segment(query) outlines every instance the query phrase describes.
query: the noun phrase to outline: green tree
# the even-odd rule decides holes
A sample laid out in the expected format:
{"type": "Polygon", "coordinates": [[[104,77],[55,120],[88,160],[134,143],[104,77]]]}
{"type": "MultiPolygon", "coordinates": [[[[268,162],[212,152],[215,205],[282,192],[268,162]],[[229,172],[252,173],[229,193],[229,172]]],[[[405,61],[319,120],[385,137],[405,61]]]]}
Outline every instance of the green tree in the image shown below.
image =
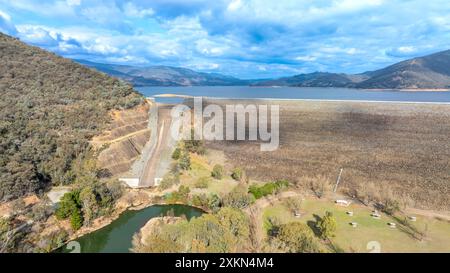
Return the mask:
{"type": "Polygon", "coordinates": [[[326,212],[326,214],[323,218],[318,221],[317,226],[318,229],[322,238],[327,239],[334,237],[337,226],[336,220],[331,212],[326,212]]]}
{"type": "Polygon", "coordinates": [[[191,168],[191,161],[189,153],[185,152],[183,153],[182,153],[178,163],[180,168],[180,169],[185,170],[190,170],[191,168]]]}
{"type": "Polygon", "coordinates": [[[233,208],[228,207],[224,207],[219,210],[216,215],[222,225],[229,231],[230,231],[233,236],[235,236],[238,241],[246,241],[248,238],[250,233],[249,226],[249,220],[246,214],[244,214],[241,210],[233,208]]]}
{"type": "Polygon", "coordinates": [[[217,194],[211,194],[209,198],[208,199],[208,206],[211,211],[216,212],[220,207],[222,202],[220,198],[217,194]]]}
{"type": "Polygon", "coordinates": [[[83,217],[80,211],[81,210],[74,210],[70,217],[70,221],[71,227],[75,230],[77,230],[81,228],[83,224],[83,217]]]}
{"type": "Polygon", "coordinates": [[[234,208],[243,209],[254,203],[255,199],[252,195],[248,194],[248,191],[246,187],[242,185],[238,185],[229,193],[223,198],[223,202],[225,206],[233,207],[234,208]]]}
{"type": "Polygon", "coordinates": [[[316,253],[321,251],[318,244],[311,229],[306,225],[302,223],[298,222],[293,222],[291,223],[283,224],[279,226],[278,232],[276,238],[280,242],[279,244],[282,249],[287,252],[294,253],[316,253]]]}
{"type": "Polygon", "coordinates": [[[290,197],[286,199],[285,202],[284,201],[286,207],[294,214],[300,213],[299,212],[301,208],[302,202],[302,201],[301,197],[290,197]]]}
{"type": "Polygon", "coordinates": [[[82,206],[80,198],[80,191],[76,190],[65,194],[62,198],[56,211],[56,217],[61,220],[61,219],[65,219],[69,218],[71,225],[74,230],[78,230],[82,226],[83,222],[82,210],[82,206]]]}
{"type": "Polygon", "coordinates": [[[181,155],[181,153],[182,153],[180,148],[176,148],[172,154],[172,159],[177,160],[179,160],[181,155]]]}
{"type": "Polygon", "coordinates": [[[79,196],[79,191],[74,191],[64,194],[59,203],[56,212],[56,217],[61,220],[66,219],[71,216],[74,212],[75,211],[79,210],[81,207],[79,196]]]}
{"type": "Polygon", "coordinates": [[[213,168],[211,175],[214,178],[218,180],[221,180],[223,176],[224,170],[223,166],[222,166],[218,164],[216,164],[213,168]]]}
{"type": "Polygon", "coordinates": [[[95,219],[99,209],[98,206],[97,202],[96,195],[92,187],[86,187],[81,190],[80,195],[80,199],[82,206],[82,210],[84,218],[84,222],[86,225],[90,225],[93,219],[95,219]]]}

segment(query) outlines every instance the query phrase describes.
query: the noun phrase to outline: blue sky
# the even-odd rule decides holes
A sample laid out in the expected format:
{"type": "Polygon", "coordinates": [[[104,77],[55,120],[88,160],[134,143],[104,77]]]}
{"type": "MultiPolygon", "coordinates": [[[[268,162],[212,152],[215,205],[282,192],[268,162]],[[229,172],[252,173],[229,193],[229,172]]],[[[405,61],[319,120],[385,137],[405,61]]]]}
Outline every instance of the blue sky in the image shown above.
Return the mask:
{"type": "Polygon", "coordinates": [[[22,40],[70,58],[79,58],[100,62],[148,66],[153,65],[167,65],[185,67],[201,71],[222,73],[243,78],[270,78],[319,71],[357,73],[380,68],[405,59],[443,50],[450,49],[450,3],[446,0],[334,0],[330,1],[314,0],[295,1],[285,0],[163,0],[134,1],[128,0],[45,0],[41,1],[21,0],[0,0],[0,31],[18,37],[22,40]]]}

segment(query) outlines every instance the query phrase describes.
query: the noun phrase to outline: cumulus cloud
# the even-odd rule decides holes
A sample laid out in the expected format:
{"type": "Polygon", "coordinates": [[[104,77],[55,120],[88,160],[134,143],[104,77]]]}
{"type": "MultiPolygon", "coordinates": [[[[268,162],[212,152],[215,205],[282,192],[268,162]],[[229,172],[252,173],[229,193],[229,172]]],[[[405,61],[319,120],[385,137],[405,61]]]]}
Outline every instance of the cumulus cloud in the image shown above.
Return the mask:
{"type": "Polygon", "coordinates": [[[10,35],[14,35],[18,32],[17,31],[14,25],[12,24],[10,16],[4,12],[0,10],[0,32],[2,32],[10,35]]]}
{"type": "Polygon", "coordinates": [[[189,67],[205,71],[214,71],[247,78],[256,77],[274,77],[318,71],[345,72],[355,73],[379,68],[407,58],[450,48],[450,7],[445,0],[426,1],[422,0],[336,0],[274,1],[252,0],[151,0],[45,0],[41,1],[21,0],[0,0],[2,8],[0,15],[0,31],[17,36],[25,41],[45,48],[68,57],[83,58],[96,61],[132,64],[167,65],[189,67]]]}

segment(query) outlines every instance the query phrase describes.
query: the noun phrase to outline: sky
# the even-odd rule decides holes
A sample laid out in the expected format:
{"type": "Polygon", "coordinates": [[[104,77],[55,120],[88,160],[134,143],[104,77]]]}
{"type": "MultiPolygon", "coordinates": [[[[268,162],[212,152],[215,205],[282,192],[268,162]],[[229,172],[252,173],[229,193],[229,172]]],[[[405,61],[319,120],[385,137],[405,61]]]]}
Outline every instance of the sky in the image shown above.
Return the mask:
{"type": "Polygon", "coordinates": [[[444,50],[450,49],[450,3],[446,0],[277,0],[63,0],[0,0],[0,31],[19,38],[24,42],[49,50],[65,57],[88,60],[96,62],[144,66],[165,65],[189,68],[199,71],[220,73],[241,78],[272,78],[321,71],[344,73],[358,73],[378,69],[402,60],[444,50]]]}

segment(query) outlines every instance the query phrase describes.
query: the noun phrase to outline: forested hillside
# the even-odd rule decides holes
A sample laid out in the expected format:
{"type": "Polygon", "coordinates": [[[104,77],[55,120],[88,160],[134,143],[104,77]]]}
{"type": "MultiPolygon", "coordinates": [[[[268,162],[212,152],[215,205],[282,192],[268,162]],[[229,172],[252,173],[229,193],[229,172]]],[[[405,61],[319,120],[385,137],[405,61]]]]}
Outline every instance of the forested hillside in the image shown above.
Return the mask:
{"type": "Polygon", "coordinates": [[[89,140],[95,135],[108,128],[110,118],[109,111],[115,109],[127,109],[142,103],[143,99],[130,85],[38,48],[29,46],[16,39],[0,33],[0,201],[9,200],[32,192],[38,193],[53,185],[71,184],[75,181],[82,171],[77,167],[89,155],[89,140]]]}

